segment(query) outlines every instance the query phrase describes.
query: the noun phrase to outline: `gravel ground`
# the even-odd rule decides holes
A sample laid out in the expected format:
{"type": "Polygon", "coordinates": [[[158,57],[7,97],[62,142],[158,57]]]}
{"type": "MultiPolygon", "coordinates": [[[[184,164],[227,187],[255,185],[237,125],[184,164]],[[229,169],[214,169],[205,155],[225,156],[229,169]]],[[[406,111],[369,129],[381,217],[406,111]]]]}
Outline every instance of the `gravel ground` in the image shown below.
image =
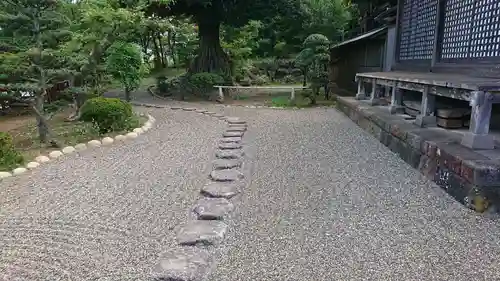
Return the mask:
{"type": "Polygon", "coordinates": [[[199,196],[199,189],[206,182],[215,147],[224,127],[224,123],[196,113],[153,109],[148,111],[158,120],[152,130],[127,145],[107,147],[83,152],[82,156],[67,156],[57,162],[46,165],[31,173],[2,182],[0,186],[0,280],[97,280],[146,280],[162,253],[175,245],[175,228],[194,216],[191,209],[199,196]]]}
{"type": "Polygon", "coordinates": [[[281,281],[326,280],[500,280],[500,229],[495,219],[477,215],[461,206],[438,187],[425,180],[413,169],[373,138],[365,133],[335,109],[313,109],[289,111],[264,109],[226,108],[228,114],[244,117],[249,123],[248,136],[252,136],[255,152],[252,183],[235,202],[234,224],[230,229],[225,242],[226,254],[222,257],[212,281],[281,281]]]}
{"type": "MultiPolygon", "coordinates": [[[[244,141],[250,145],[245,161],[253,161],[251,182],[242,194],[231,200],[235,206],[228,233],[217,258],[219,265],[209,281],[398,280],[500,280],[500,228],[496,219],[477,215],[461,206],[439,188],[421,177],[416,171],[334,109],[285,110],[234,108],[203,105],[206,109],[232,116],[242,116],[250,125],[244,141]]],[[[35,277],[28,280],[48,280],[33,275],[42,272],[57,275],[63,280],[127,280],[126,276],[145,277],[162,252],[173,246],[173,227],[186,221],[202,180],[223,124],[192,113],[178,112],[157,116],[160,127],[130,146],[109,148],[106,154],[95,152],[77,160],[68,160],[58,165],[48,166],[30,178],[19,178],[9,187],[1,187],[0,198],[0,241],[12,241],[1,247],[2,273],[20,272],[21,277],[35,277]],[[178,128],[179,120],[187,120],[178,128]]],[[[140,102],[159,102],[146,96],[135,98],[140,102]]]]}

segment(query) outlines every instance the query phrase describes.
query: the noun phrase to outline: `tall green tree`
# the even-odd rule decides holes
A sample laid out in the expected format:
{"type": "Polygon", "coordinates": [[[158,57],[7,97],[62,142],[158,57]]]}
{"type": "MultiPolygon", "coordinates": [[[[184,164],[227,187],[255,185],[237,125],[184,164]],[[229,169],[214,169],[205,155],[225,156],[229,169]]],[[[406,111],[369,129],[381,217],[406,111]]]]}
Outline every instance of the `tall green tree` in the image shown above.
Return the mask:
{"type": "Polygon", "coordinates": [[[67,2],[60,0],[1,0],[0,5],[0,44],[2,52],[0,54],[0,68],[1,74],[0,81],[3,92],[21,101],[29,102],[36,115],[39,137],[41,142],[47,142],[49,137],[49,129],[44,116],[44,102],[49,88],[55,83],[70,76],[70,71],[65,68],[64,61],[59,51],[62,44],[70,39],[71,32],[67,28],[70,24],[69,20],[62,12],[62,8],[67,2]]]}
{"type": "Polygon", "coordinates": [[[138,46],[131,43],[117,42],[111,46],[108,51],[106,70],[116,79],[122,84],[125,92],[125,97],[127,101],[131,101],[130,93],[139,87],[143,73],[143,69],[142,62],[143,60],[141,52],[138,46]]]}
{"type": "Polygon", "coordinates": [[[242,26],[252,19],[260,19],[274,15],[280,12],[282,6],[287,4],[288,0],[233,0],[229,1],[221,0],[176,0],[167,5],[154,3],[149,6],[148,13],[162,16],[183,15],[192,17],[198,26],[199,42],[199,47],[197,55],[193,61],[190,68],[190,72],[194,73],[203,72],[220,72],[224,74],[230,74],[230,62],[228,56],[221,47],[220,34],[220,29],[222,24],[234,26],[242,26]]]}

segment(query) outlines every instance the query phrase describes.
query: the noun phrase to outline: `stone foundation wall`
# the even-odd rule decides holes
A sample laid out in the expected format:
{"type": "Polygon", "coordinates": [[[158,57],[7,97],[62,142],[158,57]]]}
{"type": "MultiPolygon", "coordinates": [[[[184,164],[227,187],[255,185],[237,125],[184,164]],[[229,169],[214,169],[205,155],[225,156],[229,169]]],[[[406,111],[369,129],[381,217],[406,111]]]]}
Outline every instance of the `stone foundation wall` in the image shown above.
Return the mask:
{"type": "Polygon", "coordinates": [[[457,200],[466,206],[479,212],[483,212],[487,210],[496,211],[500,201],[499,191],[500,185],[500,161],[492,159],[460,145],[460,139],[452,133],[428,128],[420,128],[397,116],[391,115],[378,108],[372,107],[349,97],[338,97],[337,107],[359,126],[376,138],[405,161],[424,175],[444,189],[457,200]]]}

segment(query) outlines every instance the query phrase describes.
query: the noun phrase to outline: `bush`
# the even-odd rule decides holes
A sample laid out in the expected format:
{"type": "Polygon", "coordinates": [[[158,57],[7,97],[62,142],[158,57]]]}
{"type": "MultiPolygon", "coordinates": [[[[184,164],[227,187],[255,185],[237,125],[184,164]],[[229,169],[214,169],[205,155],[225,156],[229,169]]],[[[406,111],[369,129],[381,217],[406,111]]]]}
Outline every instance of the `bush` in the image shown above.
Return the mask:
{"type": "Polygon", "coordinates": [[[167,92],[169,88],[168,79],[164,76],[158,76],[156,79],[156,86],[159,93],[162,94],[167,93],[167,92]]]}
{"type": "Polygon", "coordinates": [[[107,133],[113,131],[117,131],[129,129],[130,120],[133,116],[133,113],[131,104],[116,98],[107,98],[100,97],[87,100],[81,109],[81,121],[92,122],[99,128],[99,133],[107,133]]]}
{"type": "Polygon", "coordinates": [[[265,84],[269,83],[269,78],[267,76],[263,75],[260,75],[256,77],[252,82],[252,84],[259,86],[265,85],[265,84]]]}
{"type": "Polygon", "coordinates": [[[223,77],[219,74],[203,72],[204,73],[196,73],[189,77],[188,81],[188,85],[192,92],[196,95],[201,95],[206,96],[209,92],[214,91],[214,85],[222,85],[225,81],[223,77]]]}
{"type": "Polygon", "coordinates": [[[19,165],[23,163],[24,160],[21,154],[17,151],[15,149],[11,135],[5,132],[0,132],[0,171],[5,169],[7,170],[11,170],[15,168],[19,165]]]}

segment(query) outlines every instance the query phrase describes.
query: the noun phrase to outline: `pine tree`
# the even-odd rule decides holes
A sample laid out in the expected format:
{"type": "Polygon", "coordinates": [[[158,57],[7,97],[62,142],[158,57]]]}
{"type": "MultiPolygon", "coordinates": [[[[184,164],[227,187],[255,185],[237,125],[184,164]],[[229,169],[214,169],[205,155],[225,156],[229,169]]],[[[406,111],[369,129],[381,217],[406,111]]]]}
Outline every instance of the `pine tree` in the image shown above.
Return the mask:
{"type": "Polygon", "coordinates": [[[60,53],[60,46],[70,39],[70,32],[66,29],[70,24],[67,19],[60,11],[61,6],[67,4],[62,0],[1,0],[0,5],[0,85],[4,95],[9,95],[12,99],[29,103],[36,116],[40,141],[46,143],[49,139],[49,130],[44,114],[44,104],[48,89],[61,80],[66,79],[71,75],[71,71],[63,67],[67,59],[60,53]]]}

